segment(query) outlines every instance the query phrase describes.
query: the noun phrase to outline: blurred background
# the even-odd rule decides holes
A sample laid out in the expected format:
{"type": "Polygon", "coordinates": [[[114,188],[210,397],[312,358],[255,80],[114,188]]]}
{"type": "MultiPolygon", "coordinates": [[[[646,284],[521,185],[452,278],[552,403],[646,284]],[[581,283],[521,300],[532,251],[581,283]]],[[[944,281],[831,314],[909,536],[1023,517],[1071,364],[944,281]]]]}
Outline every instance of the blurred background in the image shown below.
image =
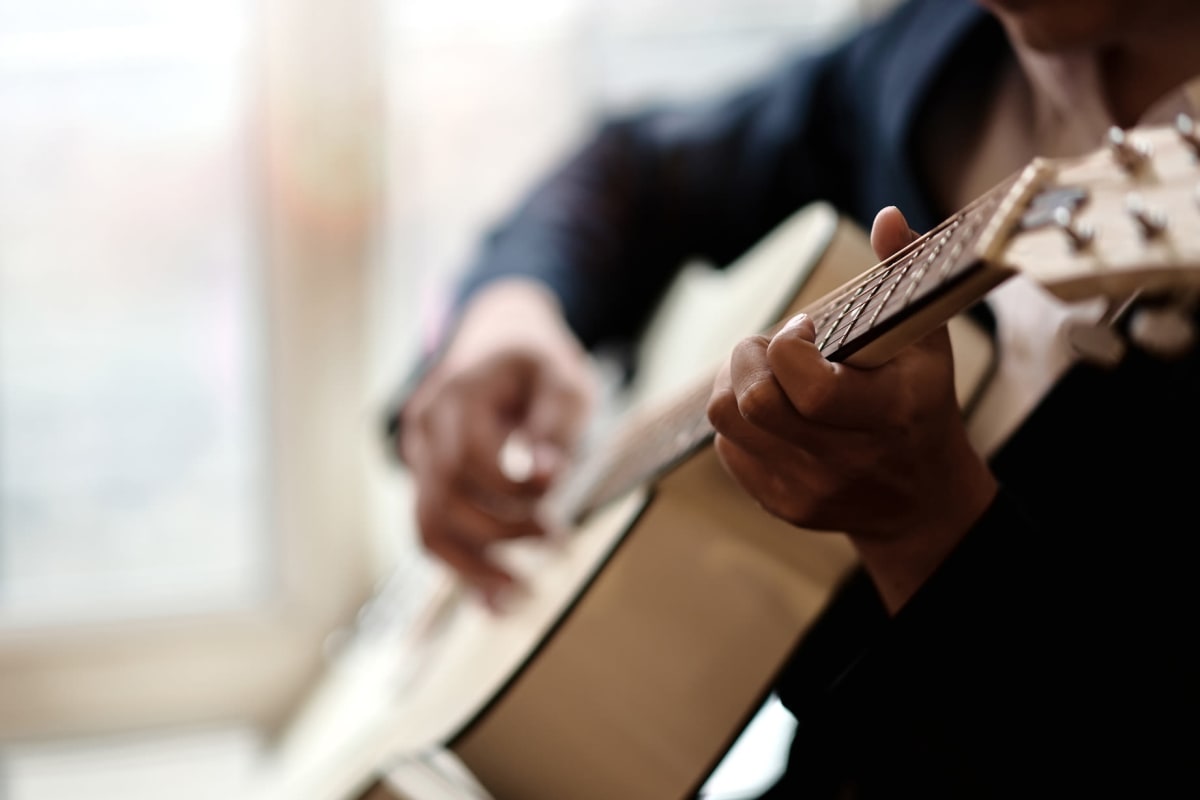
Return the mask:
{"type": "Polygon", "coordinates": [[[349,641],[383,627],[403,626],[430,588],[430,569],[414,545],[403,475],[388,462],[379,435],[380,416],[432,321],[428,312],[469,258],[478,234],[603,115],[650,102],[711,94],[748,79],[792,49],[836,36],[890,0],[87,0],[0,0],[0,799],[150,798],[236,798],[306,706],[349,641]]]}

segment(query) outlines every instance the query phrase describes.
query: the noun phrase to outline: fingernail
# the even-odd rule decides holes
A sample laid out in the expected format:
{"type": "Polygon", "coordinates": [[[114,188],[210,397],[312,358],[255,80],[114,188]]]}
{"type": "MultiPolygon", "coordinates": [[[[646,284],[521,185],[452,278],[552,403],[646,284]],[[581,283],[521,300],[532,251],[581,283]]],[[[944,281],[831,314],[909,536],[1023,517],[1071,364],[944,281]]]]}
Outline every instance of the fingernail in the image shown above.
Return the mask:
{"type": "Polygon", "coordinates": [[[800,326],[808,316],[805,312],[800,312],[791,317],[780,330],[779,333],[789,332],[800,326]]]}
{"type": "Polygon", "coordinates": [[[521,587],[516,584],[502,584],[483,591],[484,603],[492,613],[497,615],[507,613],[524,593],[521,587]]]}

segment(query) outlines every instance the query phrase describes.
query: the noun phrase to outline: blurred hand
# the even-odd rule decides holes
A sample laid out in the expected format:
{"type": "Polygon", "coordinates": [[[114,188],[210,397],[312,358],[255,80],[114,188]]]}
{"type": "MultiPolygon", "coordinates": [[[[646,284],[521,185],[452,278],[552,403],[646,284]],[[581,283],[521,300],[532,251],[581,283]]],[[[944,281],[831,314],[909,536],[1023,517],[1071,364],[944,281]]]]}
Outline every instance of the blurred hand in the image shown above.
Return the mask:
{"type": "MultiPolygon", "coordinates": [[[[955,393],[953,360],[948,329],[943,325],[878,368],[860,369],[826,360],[815,345],[814,321],[798,314],[771,338],[756,335],[740,341],[715,382],[707,413],[716,431],[715,450],[728,472],[768,512],[800,527],[845,532],[850,536],[889,608],[897,609],[955,545],[989,505],[996,492],[995,480],[968,440],[955,393]]],[[[870,237],[879,259],[885,259],[915,238],[899,211],[889,207],[878,214],[870,237]]]]}
{"type": "Polygon", "coordinates": [[[424,548],[450,566],[494,608],[516,580],[488,555],[490,545],[501,540],[546,534],[538,513],[541,498],[566,466],[589,414],[597,390],[589,359],[563,321],[556,303],[544,289],[528,280],[512,279],[489,284],[468,305],[444,357],[425,377],[405,406],[399,436],[400,455],[410,468],[415,483],[417,524],[424,548]],[[518,454],[502,463],[502,452],[518,454]]]}

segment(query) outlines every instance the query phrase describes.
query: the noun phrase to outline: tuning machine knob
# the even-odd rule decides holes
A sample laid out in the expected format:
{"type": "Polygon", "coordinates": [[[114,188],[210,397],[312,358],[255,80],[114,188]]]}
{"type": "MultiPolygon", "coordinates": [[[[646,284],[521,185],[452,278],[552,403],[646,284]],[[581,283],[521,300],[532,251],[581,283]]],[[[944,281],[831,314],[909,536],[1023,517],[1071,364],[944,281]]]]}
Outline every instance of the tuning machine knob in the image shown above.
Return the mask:
{"type": "Polygon", "coordinates": [[[1084,361],[1107,368],[1114,368],[1124,358],[1130,342],[1151,355],[1164,360],[1178,359],[1190,352],[1200,338],[1194,315],[1195,304],[1177,298],[1167,302],[1145,302],[1141,291],[1136,291],[1117,303],[1113,303],[1097,321],[1088,323],[1078,322],[1067,328],[1067,342],[1084,361]]]}
{"type": "Polygon", "coordinates": [[[1145,306],[1135,309],[1130,316],[1128,328],[1130,338],[1140,347],[1155,356],[1167,360],[1174,360],[1182,357],[1192,350],[1197,340],[1196,324],[1190,311],[1181,304],[1159,306],[1145,306]]]}
{"type": "Polygon", "coordinates": [[[1101,317],[1093,322],[1078,321],[1070,325],[1066,331],[1067,341],[1082,360],[1109,369],[1114,368],[1122,361],[1128,350],[1127,341],[1119,329],[1140,293],[1136,291],[1119,302],[1111,302],[1101,317]]]}
{"type": "Polygon", "coordinates": [[[1149,147],[1143,142],[1131,139],[1121,127],[1113,126],[1108,129],[1105,138],[1106,144],[1115,161],[1126,172],[1131,174],[1137,172],[1149,160],[1151,153],[1149,147]]]}

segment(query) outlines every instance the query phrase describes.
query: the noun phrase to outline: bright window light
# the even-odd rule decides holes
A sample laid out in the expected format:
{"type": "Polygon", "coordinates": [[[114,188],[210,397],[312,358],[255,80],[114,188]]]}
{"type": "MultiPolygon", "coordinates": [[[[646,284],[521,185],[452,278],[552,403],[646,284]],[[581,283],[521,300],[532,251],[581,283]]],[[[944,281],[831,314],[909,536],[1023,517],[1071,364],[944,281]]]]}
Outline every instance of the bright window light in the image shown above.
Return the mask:
{"type": "Polygon", "coordinates": [[[0,0],[0,627],[205,611],[243,604],[266,583],[268,560],[264,465],[263,313],[250,124],[253,85],[247,43],[254,4],[232,0],[132,0],[98,3],[81,0],[0,0]]]}

